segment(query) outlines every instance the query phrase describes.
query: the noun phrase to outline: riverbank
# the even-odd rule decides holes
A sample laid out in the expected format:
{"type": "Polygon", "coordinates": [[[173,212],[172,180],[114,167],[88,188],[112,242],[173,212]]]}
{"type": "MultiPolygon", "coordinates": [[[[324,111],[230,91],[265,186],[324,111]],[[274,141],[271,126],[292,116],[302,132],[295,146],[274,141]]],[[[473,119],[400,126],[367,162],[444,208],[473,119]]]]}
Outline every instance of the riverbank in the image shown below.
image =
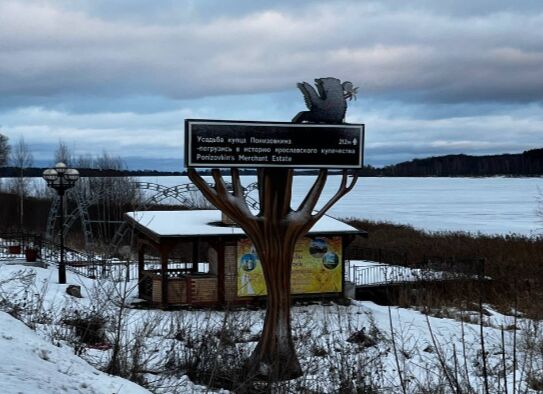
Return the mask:
{"type": "MultiPolygon", "coordinates": [[[[351,219],[348,223],[368,232],[368,239],[357,239],[350,245],[350,249],[365,248],[381,250],[383,262],[394,264],[416,266],[431,261],[448,266],[457,266],[459,270],[469,270],[468,274],[485,276],[492,278],[492,285],[485,288],[485,301],[491,303],[504,312],[510,312],[513,308],[520,310],[538,320],[543,316],[543,236],[533,237],[512,234],[506,235],[489,235],[458,232],[433,232],[418,230],[410,226],[379,222],[351,219]],[[481,266],[463,267],[467,264],[475,265],[479,261],[483,262],[481,266]]],[[[480,290],[477,286],[471,289],[460,288],[439,302],[451,304],[478,299],[480,290]]]]}

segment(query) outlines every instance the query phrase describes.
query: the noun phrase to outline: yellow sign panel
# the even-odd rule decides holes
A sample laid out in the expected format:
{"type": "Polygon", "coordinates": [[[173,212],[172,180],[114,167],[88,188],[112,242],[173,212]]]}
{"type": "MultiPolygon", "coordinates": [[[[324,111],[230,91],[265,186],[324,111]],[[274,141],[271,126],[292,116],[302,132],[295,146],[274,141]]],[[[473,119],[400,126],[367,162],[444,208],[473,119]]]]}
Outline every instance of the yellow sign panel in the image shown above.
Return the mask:
{"type": "MultiPolygon", "coordinates": [[[[291,289],[293,294],[324,293],[338,293],[342,291],[342,237],[316,237],[314,238],[303,238],[296,245],[292,262],[291,289]]],[[[238,284],[238,297],[267,295],[266,286],[260,261],[250,240],[244,239],[238,241],[237,248],[237,278],[238,284]]]]}

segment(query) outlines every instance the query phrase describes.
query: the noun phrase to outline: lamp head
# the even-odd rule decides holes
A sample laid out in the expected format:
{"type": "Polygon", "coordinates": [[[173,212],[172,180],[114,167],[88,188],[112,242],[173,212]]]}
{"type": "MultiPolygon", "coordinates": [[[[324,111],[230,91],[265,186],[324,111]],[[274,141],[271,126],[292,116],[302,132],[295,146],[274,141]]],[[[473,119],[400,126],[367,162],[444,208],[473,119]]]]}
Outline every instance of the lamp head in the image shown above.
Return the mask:
{"type": "Polygon", "coordinates": [[[77,169],[75,169],[69,168],[71,169],[66,169],[64,176],[66,180],[72,183],[74,183],[79,179],[80,175],[77,169]]]}
{"type": "Polygon", "coordinates": [[[66,164],[62,162],[60,162],[56,164],[55,167],[56,172],[60,175],[63,175],[65,172],[67,168],[66,164]]]}
{"type": "Polygon", "coordinates": [[[47,181],[47,183],[51,183],[55,182],[58,178],[58,174],[57,170],[53,169],[46,169],[43,173],[43,179],[47,181]]]}

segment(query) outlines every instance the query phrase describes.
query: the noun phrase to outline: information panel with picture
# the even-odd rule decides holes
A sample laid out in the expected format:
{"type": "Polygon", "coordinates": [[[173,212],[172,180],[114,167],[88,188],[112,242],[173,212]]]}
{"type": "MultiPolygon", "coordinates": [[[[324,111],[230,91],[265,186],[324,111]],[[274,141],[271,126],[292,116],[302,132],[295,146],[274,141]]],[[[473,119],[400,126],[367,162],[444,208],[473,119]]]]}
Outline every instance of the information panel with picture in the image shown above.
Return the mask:
{"type": "MultiPolygon", "coordinates": [[[[342,291],[342,237],[304,237],[296,245],[292,263],[291,288],[293,294],[324,293],[338,293],[342,291]]],[[[238,275],[237,292],[239,297],[267,295],[267,293],[261,265],[251,241],[247,239],[240,239],[237,244],[237,271],[238,275]]]]}

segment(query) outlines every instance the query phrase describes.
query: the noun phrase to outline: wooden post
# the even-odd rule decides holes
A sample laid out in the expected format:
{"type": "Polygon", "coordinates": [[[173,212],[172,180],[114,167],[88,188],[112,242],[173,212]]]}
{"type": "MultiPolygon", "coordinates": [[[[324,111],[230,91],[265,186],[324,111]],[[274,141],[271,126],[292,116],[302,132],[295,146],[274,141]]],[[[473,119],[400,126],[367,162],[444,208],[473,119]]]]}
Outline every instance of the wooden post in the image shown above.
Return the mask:
{"type": "Polygon", "coordinates": [[[199,251],[200,241],[199,237],[197,237],[193,239],[192,244],[193,247],[192,252],[192,262],[191,273],[195,273],[199,271],[198,263],[199,259],[199,251]]]}
{"type": "Polygon", "coordinates": [[[192,294],[193,296],[192,287],[192,279],[190,276],[186,276],[185,280],[186,286],[186,300],[187,304],[191,305],[193,301],[193,299],[192,294]]]}
{"type": "Polygon", "coordinates": [[[138,240],[138,291],[140,299],[143,292],[143,282],[142,282],[144,274],[145,262],[145,244],[142,242],[138,240]]]}
{"type": "Polygon", "coordinates": [[[217,262],[218,266],[217,267],[218,278],[217,284],[218,282],[218,295],[217,299],[220,306],[225,304],[225,247],[223,238],[219,238],[218,244],[216,245],[217,249],[217,262]]]}
{"type": "Polygon", "coordinates": [[[165,245],[160,245],[161,271],[161,306],[164,310],[168,308],[168,262],[169,258],[170,248],[165,245]]]}

